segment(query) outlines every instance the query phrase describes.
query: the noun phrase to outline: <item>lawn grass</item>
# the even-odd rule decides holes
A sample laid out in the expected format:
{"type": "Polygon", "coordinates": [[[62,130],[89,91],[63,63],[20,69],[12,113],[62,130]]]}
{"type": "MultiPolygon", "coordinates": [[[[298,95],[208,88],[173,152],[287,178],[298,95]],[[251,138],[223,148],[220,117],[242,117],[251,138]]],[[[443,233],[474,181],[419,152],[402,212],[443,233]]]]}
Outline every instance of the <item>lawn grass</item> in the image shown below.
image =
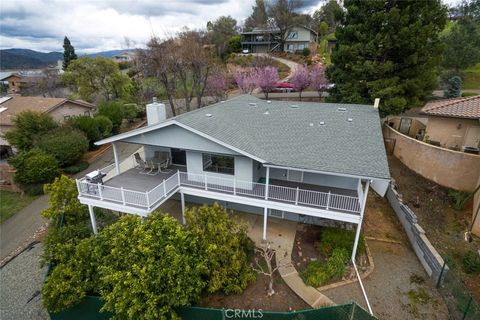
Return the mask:
{"type": "Polygon", "coordinates": [[[22,195],[20,193],[4,191],[0,191],[0,224],[6,220],[22,209],[30,204],[34,200],[38,197],[34,196],[22,195]]]}
{"type": "Polygon", "coordinates": [[[480,89],[480,63],[478,63],[478,64],[474,66],[463,71],[464,75],[464,81],[462,87],[462,89],[480,89]]]}

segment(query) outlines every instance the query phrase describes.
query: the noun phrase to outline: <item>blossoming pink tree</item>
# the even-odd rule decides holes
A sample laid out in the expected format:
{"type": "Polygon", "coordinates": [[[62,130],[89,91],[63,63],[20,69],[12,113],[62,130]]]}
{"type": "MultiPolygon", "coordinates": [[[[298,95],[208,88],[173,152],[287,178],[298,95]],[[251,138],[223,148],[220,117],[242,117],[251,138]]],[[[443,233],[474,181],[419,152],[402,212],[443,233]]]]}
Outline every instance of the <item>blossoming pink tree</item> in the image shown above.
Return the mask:
{"type": "Polygon", "coordinates": [[[314,66],[310,73],[310,85],[313,89],[317,90],[320,98],[321,96],[323,91],[325,91],[327,87],[328,82],[325,76],[325,69],[326,69],[324,64],[316,64],[318,65],[314,66]]]}
{"type": "Polygon", "coordinates": [[[262,92],[265,94],[265,98],[268,99],[268,94],[275,88],[275,84],[279,81],[279,77],[277,68],[270,66],[260,67],[255,69],[255,75],[256,85],[261,88],[262,92]]]}
{"type": "Polygon", "coordinates": [[[227,86],[227,77],[224,71],[220,69],[216,68],[212,72],[207,79],[206,87],[206,91],[207,95],[215,97],[217,102],[225,98],[225,94],[227,86]]]}
{"type": "Polygon", "coordinates": [[[309,72],[306,66],[304,65],[299,65],[295,70],[292,75],[292,76],[289,81],[291,82],[295,90],[299,91],[299,97],[301,101],[301,95],[304,90],[309,87],[310,81],[310,77],[309,72]]]}
{"type": "Polygon", "coordinates": [[[248,69],[238,68],[235,73],[234,77],[237,84],[240,90],[244,93],[251,94],[254,89],[255,89],[256,85],[256,74],[255,70],[251,69],[248,69]]]}

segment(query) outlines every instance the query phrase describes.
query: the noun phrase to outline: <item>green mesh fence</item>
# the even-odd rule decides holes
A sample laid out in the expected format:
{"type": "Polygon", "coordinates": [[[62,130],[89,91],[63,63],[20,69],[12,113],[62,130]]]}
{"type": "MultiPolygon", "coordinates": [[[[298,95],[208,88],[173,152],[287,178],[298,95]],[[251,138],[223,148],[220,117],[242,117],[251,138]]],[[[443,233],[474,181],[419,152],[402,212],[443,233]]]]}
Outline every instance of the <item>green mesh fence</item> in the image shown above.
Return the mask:
{"type": "Polygon", "coordinates": [[[444,299],[452,319],[465,320],[476,320],[480,319],[480,305],[471,294],[455,271],[450,269],[447,273],[440,274],[439,278],[444,280],[442,281],[437,281],[437,287],[444,299]]]}
{"type": "MultiPolygon", "coordinates": [[[[215,309],[214,308],[188,307],[179,308],[177,311],[183,320],[215,320],[238,319],[286,320],[372,320],[377,319],[355,303],[347,304],[317,309],[311,309],[294,312],[277,312],[254,310],[215,309]]],[[[108,319],[113,315],[109,313],[100,313],[100,310],[103,305],[102,301],[99,297],[89,296],[73,307],[58,313],[50,313],[51,320],[79,320],[83,319],[96,320],[101,320],[108,319]]]]}

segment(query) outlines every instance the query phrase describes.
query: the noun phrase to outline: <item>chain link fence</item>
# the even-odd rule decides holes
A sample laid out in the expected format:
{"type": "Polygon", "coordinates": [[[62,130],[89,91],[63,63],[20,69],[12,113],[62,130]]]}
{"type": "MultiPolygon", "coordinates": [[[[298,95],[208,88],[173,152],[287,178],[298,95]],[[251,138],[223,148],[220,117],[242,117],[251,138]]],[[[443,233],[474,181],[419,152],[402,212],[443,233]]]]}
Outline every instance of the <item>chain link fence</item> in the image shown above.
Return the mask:
{"type": "Polygon", "coordinates": [[[445,261],[442,268],[442,271],[437,279],[436,286],[441,295],[442,295],[447,306],[452,319],[461,320],[476,320],[480,319],[480,305],[474,298],[464,284],[460,277],[453,271],[446,272],[448,265],[445,261]]]}

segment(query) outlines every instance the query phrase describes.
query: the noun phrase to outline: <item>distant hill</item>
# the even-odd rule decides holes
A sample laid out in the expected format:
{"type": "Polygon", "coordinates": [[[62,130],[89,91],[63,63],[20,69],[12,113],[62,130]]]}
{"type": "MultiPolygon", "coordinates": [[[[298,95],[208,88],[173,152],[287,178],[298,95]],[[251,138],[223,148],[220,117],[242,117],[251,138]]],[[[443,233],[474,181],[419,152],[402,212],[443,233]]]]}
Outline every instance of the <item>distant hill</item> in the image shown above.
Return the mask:
{"type": "Polygon", "coordinates": [[[125,52],[135,51],[137,49],[128,49],[124,50],[114,50],[104,51],[86,55],[92,57],[101,56],[109,58],[113,58],[114,56],[119,54],[125,52]]]}
{"type": "Polygon", "coordinates": [[[45,67],[49,65],[56,64],[58,60],[63,60],[63,54],[59,52],[53,52],[45,53],[27,49],[5,49],[0,51],[0,70],[13,69],[35,69],[45,67]]]}
{"type": "MultiPolygon", "coordinates": [[[[0,50],[0,70],[19,69],[39,69],[57,63],[58,60],[63,60],[63,53],[59,52],[51,52],[47,53],[26,49],[20,49],[14,48],[12,49],[8,49],[0,50]]],[[[89,54],[78,54],[79,57],[86,56],[92,57],[101,56],[111,58],[120,53],[128,51],[133,51],[137,49],[129,49],[125,50],[115,50],[105,51],[89,54]]]]}

